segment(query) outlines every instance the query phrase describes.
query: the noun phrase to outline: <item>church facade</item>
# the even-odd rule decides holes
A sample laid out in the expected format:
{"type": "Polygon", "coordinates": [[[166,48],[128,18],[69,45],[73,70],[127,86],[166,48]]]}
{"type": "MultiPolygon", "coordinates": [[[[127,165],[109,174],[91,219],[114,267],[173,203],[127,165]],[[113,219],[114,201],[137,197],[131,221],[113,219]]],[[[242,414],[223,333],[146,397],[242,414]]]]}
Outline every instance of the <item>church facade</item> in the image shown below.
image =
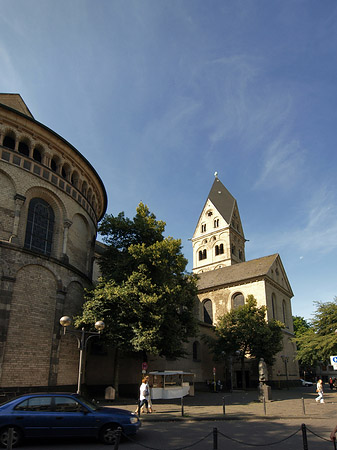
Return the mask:
{"type": "MultiPolygon", "coordinates": [[[[216,324],[218,317],[243,304],[249,295],[253,295],[257,301],[257,306],[267,306],[267,319],[277,319],[285,324],[283,331],[283,350],[277,355],[275,365],[269,368],[269,381],[275,385],[282,385],[299,379],[298,364],[295,358],[296,347],[293,341],[294,335],[291,304],[293,293],[280,257],[276,254],[246,261],[245,254],[245,237],[237,203],[234,198],[220,181],[217,174],[198,221],[192,240],[193,250],[193,270],[198,276],[199,321],[201,329],[206,330],[216,324]]],[[[249,384],[257,385],[257,367],[247,359],[246,378],[249,384]]],[[[241,375],[235,366],[233,382],[235,387],[240,387],[241,375]]],[[[209,352],[207,348],[200,348],[205,353],[209,352]]]]}

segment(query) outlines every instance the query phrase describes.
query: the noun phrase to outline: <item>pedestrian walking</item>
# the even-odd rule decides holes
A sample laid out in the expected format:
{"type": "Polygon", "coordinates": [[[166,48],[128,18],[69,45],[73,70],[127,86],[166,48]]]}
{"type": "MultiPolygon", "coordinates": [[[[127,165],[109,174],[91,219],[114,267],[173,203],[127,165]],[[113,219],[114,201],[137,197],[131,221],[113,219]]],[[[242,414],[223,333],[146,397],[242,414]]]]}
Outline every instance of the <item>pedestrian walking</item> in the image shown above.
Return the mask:
{"type": "Polygon", "coordinates": [[[140,387],[139,403],[138,410],[139,414],[140,413],[142,406],[143,408],[144,404],[147,410],[147,413],[150,413],[148,400],[150,392],[149,391],[149,386],[145,377],[142,379],[142,383],[140,387]]]}
{"type": "Polygon", "coordinates": [[[317,391],[318,395],[315,399],[317,403],[320,402],[320,403],[324,403],[323,392],[323,382],[321,378],[319,378],[317,382],[316,389],[316,393],[317,391]]]}

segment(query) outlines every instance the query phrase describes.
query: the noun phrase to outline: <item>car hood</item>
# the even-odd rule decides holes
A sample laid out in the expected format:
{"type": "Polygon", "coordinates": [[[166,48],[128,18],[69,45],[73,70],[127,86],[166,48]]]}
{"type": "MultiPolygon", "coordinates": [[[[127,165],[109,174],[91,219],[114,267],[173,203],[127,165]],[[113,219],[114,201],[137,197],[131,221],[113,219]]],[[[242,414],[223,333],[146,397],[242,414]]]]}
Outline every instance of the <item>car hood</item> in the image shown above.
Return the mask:
{"type": "Polygon", "coordinates": [[[96,414],[112,414],[126,416],[134,416],[135,414],[128,411],[124,409],[117,408],[111,407],[100,407],[96,410],[96,414]]]}

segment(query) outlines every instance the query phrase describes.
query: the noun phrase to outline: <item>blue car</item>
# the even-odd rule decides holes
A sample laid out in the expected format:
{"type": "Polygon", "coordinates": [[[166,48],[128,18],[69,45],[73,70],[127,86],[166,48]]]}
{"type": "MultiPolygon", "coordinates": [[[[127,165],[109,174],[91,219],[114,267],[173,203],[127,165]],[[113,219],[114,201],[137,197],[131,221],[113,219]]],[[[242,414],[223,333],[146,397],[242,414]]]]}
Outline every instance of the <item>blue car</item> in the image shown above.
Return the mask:
{"type": "Polygon", "coordinates": [[[13,427],[13,446],[17,446],[23,438],[40,437],[84,437],[94,436],[106,444],[115,444],[115,431],[120,426],[124,435],[134,435],[142,424],[137,415],[126,410],[110,407],[100,407],[77,394],[61,393],[43,393],[41,394],[29,394],[18,397],[0,405],[0,445],[6,448],[9,434],[8,429],[13,427]]]}

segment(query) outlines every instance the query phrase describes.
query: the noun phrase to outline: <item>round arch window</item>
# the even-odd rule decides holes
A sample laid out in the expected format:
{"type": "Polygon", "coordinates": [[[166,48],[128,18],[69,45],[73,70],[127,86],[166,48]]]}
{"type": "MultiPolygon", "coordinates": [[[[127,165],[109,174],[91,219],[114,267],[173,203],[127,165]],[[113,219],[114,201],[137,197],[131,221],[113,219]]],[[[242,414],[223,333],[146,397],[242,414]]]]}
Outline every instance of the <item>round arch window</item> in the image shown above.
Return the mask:
{"type": "Polygon", "coordinates": [[[233,309],[236,309],[241,306],[244,306],[245,302],[244,297],[242,293],[237,293],[233,295],[232,301],[232,305],[233,309]]]}

